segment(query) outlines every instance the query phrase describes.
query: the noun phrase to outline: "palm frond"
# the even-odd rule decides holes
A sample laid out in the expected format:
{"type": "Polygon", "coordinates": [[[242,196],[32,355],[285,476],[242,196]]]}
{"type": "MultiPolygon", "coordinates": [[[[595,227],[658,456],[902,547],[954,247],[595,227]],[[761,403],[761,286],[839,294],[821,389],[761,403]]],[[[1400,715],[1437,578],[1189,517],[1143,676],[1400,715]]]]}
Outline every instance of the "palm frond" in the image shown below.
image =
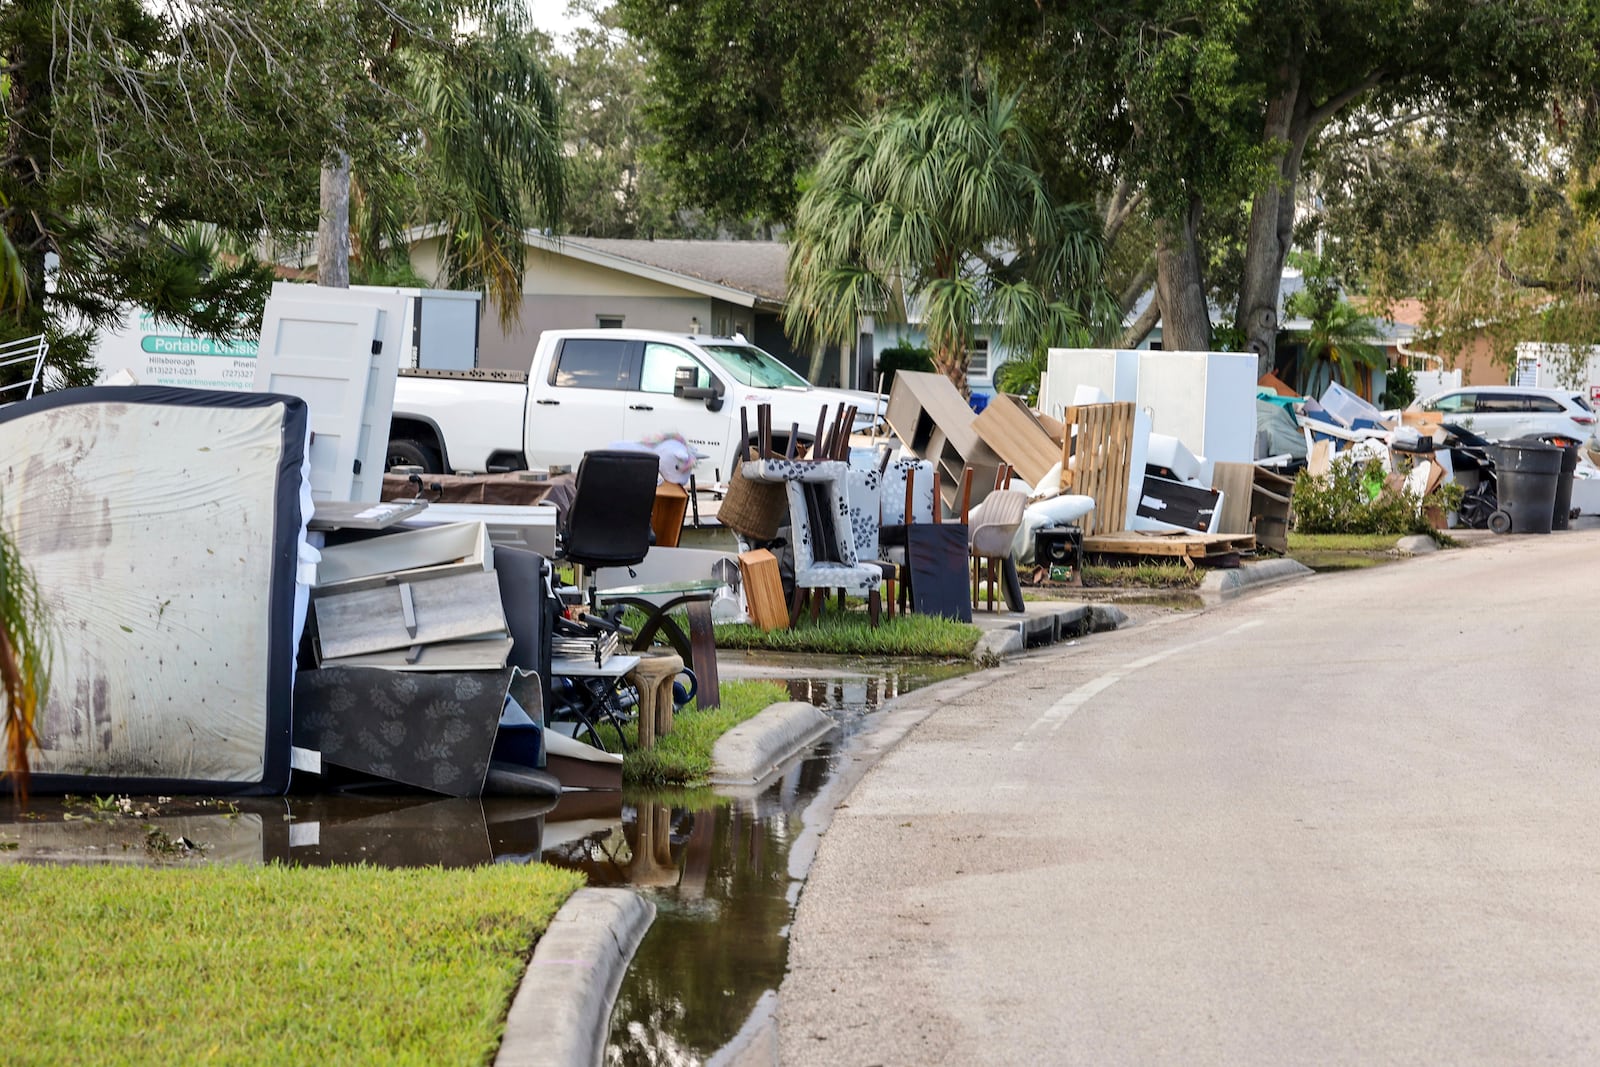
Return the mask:
{"type": "Polygon", "coordinates": [[[4,731],[5,762],[0,768],[0,775],[11,775],[17,795],[26,800],[30,771],[29,750],[37,744],[37,716],[48,694],[52,647],[48,634],[48,613],[37,583],[22,562],[16,543],[8,532],[0,528],[0,725],[4,731]]]}

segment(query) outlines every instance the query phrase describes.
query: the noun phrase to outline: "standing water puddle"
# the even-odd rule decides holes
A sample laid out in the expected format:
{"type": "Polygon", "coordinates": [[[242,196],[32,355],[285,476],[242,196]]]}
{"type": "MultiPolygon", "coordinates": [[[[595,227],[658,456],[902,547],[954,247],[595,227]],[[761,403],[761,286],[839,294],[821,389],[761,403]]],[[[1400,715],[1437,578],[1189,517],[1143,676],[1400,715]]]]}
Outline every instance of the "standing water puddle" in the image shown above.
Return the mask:
{"type": "Polygon", "coordinates": [[[848,740],[883,702],[931,683],[966,673],[972,666],[775,656],[730,657],[723,676],[774,679],[787,686],[793,699],[816,703],[836,719],[841,727],[758,793],[670,792],[568,793],[560,801],[511,799],[462,800],[344,794],[226,801],[181,797],[106,800],[36,798],[21,815],[0,807],[0,863],[147,863],[197,856],[208,862],[467,866],[539,860],[584,871],[591,886],[631,886],[652,898],[658,912],[629,969],[613,1012],[608,1065],[691,1064],[709,1059],[770,1005],[787,966],[788,930],[811,857],[811,846],[799,847],[806,807],[824,791],[845,755],[848,740]]]}

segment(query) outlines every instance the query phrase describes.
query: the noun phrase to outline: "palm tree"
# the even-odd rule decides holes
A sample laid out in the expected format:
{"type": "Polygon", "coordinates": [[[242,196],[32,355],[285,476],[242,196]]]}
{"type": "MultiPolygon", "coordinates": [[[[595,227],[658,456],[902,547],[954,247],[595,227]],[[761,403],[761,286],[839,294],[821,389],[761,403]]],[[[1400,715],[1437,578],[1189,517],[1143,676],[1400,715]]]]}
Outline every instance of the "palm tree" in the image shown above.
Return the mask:
{"type": "Polygon", "coordinates": [[[525,251],[523,233],[530,224],[553,228],[559,223],[565,200],[559,98],[552,80],[538,59],[534,39],[503,25],[498,32],[481,37],[467,53],[465,68],[436,51],[416,55],[411,68],[411,91],[425,115],[424,154],[426,165],[438,179],[438,194],[421,205],[442,223],[445,234],[445,264],[457,282],[482,287],[498,309],[502,326],[509,326],[520,312],[525,251]]]}
{"type": "Polygon", "coordinates": [[[1364,315],[1334,290],[1326,290],[1321,286],[1308,284],[1306,288],[1292,294],[1286,302],[1286,310],[1292,315],[1303,315],[1310,320],[1310,328],[1304,333],[1306,364],[1301,370],[1307,389],[1313,389],[1321,375],[1315,371],[1319,363],[1327,363],[1328,377],[1346,387],[1359,387],[1362,373],[1387,367],[1387,355],[1381,343],[1382,331],[1374,318],[1364,315]]]}
{"type": "Polygon", "coordinates": [[[5,755],[0,774],[13,776],[17,795],[26,800],[29,775],[29,750],[37,741],[35,726],[37,714],[48,692],[51,656],[46,609],[41,593],[31,573],[23,565],[16,544],[7,532],[0,528],[0,727],[3,731],[5,755]]]}
{"type": "Polygon", "coordinates": [[[354,199],[361,247],[372,260],[380,247],[403,248],[404,228],[418,218],[438,224],[445,236],[445,268],[457,284],[483,287],[508,325],[520,310],[524,258],[523,231],[530,225],[553,227],[559,222],[565,199],[559,102],[554,85],[538,58],[538,39],[526,32],[520,7],[494,1],[481,5],[462,0],[458,5],[477,26],[446,44],[424,37],[391,39],[403,83],[395,96],[411,102],[417,128],[409,146],[397,145],[389,175],[352,173],[349,156],[341,152],[322,169],[323,217],[318,237],[320,273],[328,284],[349,284],[350,206],[354,199]],[[396,195],[396,186],[407,186],[410,197],[396,195]]]}
{"type": "Polygon", "coordinates": [[[1033,140],[1021,119],[1017,95],[980,93],[970,81],[960,91],[938,96],[917,109],[888,111],[846,125],[837,133],[800,201],[789,248],[787,325],[819,355],[826,345],[853,343],[863,314],[906,320],[907,305],[918,306],[936,366],[964,392],[974,323],[998,323],[1001,347],[1030,353],[1054,345],[1083,344],[1115,322],[1114,300],[1104,284],[1102,243],[1097,218],[1087,205],[1055,203],[1039,170],[1033,140]]]}

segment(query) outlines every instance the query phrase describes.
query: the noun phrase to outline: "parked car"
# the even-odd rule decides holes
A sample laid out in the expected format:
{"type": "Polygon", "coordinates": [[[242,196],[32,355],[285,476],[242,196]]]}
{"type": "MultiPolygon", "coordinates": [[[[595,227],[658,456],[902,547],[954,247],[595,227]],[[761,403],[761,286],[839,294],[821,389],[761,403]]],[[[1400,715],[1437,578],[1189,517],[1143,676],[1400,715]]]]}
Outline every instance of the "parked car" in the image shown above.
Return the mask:
{"type": "Polygon", "coordinates": [[[1504,385],[1498,386],[1466,387],[1444,391],[1414,402],[1408,410],[1439,413],[1445,422],[1459,425],[1488,440],[1504,440],[1530,435],[1561,434],[1582,442],[1595,432],[1596,415],[1587,398],[1571,390],[1504,385]]]}
{"type": "Polygon", "coordinates": [[[457,371],[403,369],[396,384],[388,451],[389,465],[417,465],[430,472],[511,470],[562,464],[576,466],[585,452],[617,442],[678,434],[702,456],[695,473],[704,484],[729,475],[740,444],[740,408],[749,405],[752,433],[755,404],[771,404],[775,447],[781,448],[795,425],[799,443],[810,444],[824,404],[833,418],[845,405],[858,408],[852,431],[865,432],[883,415],[884,399],[873,394],[816,388],[769,354],[744,340],[640,330],[589,329],[546,331],[539,337],[527,372],[483,370],[457,371]]]}

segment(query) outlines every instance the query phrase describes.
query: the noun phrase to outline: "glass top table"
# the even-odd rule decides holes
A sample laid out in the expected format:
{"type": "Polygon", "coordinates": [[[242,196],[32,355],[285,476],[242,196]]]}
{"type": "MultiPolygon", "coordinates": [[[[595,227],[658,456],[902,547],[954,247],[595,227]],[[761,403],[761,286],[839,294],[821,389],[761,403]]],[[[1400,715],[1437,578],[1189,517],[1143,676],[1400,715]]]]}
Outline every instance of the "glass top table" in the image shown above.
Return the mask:
{"type": "Polygon", "coordinates": [[[714,578],[617,587],[596,591],[597,600],[601,605],[616,604],[637,608],[647,617],[634,640],[633,651],[647,650],[659,633],[693,672],[697,685],[697,703],[702,709],[720,706],[720,688],[710,604],[715,592],[723,583],[714,578]],[[687,636],[670,613],[681,607],[685,609],[690,626],[687,636]]]}

